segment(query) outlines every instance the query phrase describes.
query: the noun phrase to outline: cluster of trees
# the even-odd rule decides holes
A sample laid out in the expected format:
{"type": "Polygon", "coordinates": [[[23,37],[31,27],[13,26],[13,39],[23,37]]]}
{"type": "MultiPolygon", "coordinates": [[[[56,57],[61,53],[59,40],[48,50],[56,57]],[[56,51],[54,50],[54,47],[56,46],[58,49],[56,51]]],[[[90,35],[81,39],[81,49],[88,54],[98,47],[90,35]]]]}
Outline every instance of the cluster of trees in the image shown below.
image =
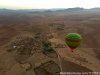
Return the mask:
{"type": "Polygon", "coordinates": [[[43,50],[49,52],[53,52],[54,50],[51,45],[51,42],[47,41],[44,41],[43,44],[43,50]]]}

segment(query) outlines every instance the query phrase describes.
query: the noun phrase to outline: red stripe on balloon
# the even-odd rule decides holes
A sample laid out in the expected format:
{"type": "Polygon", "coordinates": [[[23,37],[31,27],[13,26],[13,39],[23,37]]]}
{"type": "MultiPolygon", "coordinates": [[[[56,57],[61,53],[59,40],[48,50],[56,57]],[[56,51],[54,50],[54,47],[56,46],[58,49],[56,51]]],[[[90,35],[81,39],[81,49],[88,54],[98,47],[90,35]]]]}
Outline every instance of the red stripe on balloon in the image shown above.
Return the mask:
{"type": "Polygon", "coordinates": [[[70,48],[71,52],[74,52],[75,48],[70,48]]]}

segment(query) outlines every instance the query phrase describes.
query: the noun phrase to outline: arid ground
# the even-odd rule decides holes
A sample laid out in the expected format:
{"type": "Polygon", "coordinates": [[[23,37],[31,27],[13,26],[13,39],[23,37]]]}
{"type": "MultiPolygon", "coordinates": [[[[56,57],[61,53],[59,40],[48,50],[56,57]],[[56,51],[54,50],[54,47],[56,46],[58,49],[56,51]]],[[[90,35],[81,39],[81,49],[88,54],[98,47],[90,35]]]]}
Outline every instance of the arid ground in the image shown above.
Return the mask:
{"type": "Polygon", "coordinates": [[[37,12],[17,13],[10,13],[12,12],[6,13],[0,13],[0,75],[60,75],[60,72],[100,72],[100,12],[94,12],[84,11],[76,12],[56,11],[53,12],[47,11],[43,12],[37,12]],[[73,52],[72,53],[67,45],[66,46],[65,39],[65,35],[72,32],[73,33],[79,33],[82,37],[81,45],[73,52]],[[48,44],[48,49],[49,47],[51,51],[46,51],[45,48],[45,44],[48,44]]]}

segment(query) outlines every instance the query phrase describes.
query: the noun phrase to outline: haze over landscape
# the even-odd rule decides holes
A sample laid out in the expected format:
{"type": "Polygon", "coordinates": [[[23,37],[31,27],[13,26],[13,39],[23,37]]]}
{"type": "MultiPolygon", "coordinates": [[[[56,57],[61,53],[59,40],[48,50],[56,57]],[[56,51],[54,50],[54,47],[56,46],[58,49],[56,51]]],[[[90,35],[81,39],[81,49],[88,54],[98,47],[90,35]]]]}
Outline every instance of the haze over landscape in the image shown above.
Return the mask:
{"type": "MultiPolygon", "coordinates": [[[[83,74],[86,75],[93,75],[90,73],[96,72],[100,73],[100,39],[100,7],[100,1],[98,0],[87,0],[89,1],[83,0],[54,0],[4,0],[0,1],[0,53],[0,75],[61,75],[60,72],[69,72],[84,73],[88,73],[90,74],[83,74]],[[71,52],[65,41],[65,35],[69,33],[77,33],[81,35],[82,37],[81,45],[77,48],[76,48],[74,52],[71,52]],[[15,9],[19,9],[20,10],[15,10],[15,9]]],[[[79,74],[75,74],[73,75],[77,75],[79,74]]]]}
{"type": "Polygon", "coordinates": [[[0,8],[15,9],[44,9],[59,8],[71,8],[78,7],[87,8],[91,8],[100,7],[100,1],[98,0],[0,0],[0,8]]]}

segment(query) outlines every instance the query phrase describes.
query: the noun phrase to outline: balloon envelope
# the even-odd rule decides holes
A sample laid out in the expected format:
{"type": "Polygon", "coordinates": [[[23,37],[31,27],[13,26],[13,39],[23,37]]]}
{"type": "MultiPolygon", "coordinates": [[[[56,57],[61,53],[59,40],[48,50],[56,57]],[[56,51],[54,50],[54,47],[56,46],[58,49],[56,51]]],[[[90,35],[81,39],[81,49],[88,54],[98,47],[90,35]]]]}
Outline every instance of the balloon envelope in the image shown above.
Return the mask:
{"type": "Polygon", "coordinates": [[[75,33],[70,33],[66,35],[65,40],[66,38],[66,43],[71,49],[75,49],[76,48],[80,45],[81,41],[81,36],[79,34],[75,33]]]}

